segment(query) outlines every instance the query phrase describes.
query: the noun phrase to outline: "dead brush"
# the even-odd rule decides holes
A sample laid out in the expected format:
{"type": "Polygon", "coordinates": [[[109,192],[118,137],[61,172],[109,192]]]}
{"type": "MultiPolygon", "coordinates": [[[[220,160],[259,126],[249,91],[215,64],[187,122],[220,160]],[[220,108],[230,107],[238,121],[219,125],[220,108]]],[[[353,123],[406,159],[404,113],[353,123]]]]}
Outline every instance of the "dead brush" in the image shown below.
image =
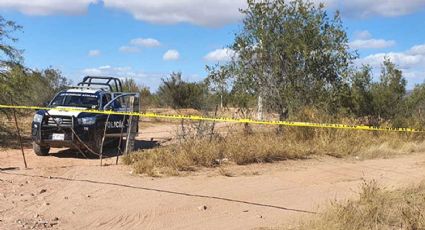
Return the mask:
{"type": "Polygon", "coordinates": [[[351,200],[340,202],[334,202],[323,212],[313,219],[301,223],[296,229],[314,229],[318,230],[325,229],[344,229],[348,230],[385,229],[407,229],[411,230],[418,229],[425,229],[425,183],[423,182],[419,185],[393,191],[387,190],[381,187],[374,181],[364,182],[361,189],[358,200],[351,200]]]}
{"type": "MultiPolygon", "coordinates": [[[[276,126],[269,126],[238,124],[226,125],[200,121],[196,122],[183,120],[176,133],[177,141],[173,144],[158,148],[139,152],[123,158],[123,163],[132,165],[136,173],[152,175],[177,175],[186,171],[193,171],[203,167],[214,167],[219,166],[224,162],[234,163],[239,165],[279,161],[291,159],[305,159],[310,157],[327,155],[340,158],[346,158],[365,159],[381,157],[390,157],[396,155],[425,151],[424,134],[419,133],[376,132],[356,130],[332,129],[300,127],[283,127],[276,133],[276,126]]],[[[303,119],[313,122],[325,121],[331,123],[333,118],[307,111],[303,119]]],[[[356,124],[356,120],[342,119],[345,124],[356,124]]]]}
{"type": "MultiPolygon", "coordinates": [[[[196,170],[201,167],[217,167],[225,160],[239,165],[279,161],[291,159],[305,159],[310,157],[327,155],[340,158],[346,158],[365,159],[381,157],[389,157],[397,155],[425,151],[425,143],[422,135],[417,134],[385,133],[378,133],[365,131],[286,127],[283,134],[277,134],[274,130],[254,127],[252,134],[243,133],[244,127],[232,127],[231,134],[216,134],[212,135],[195,133],[190,134],[186,133],[185,138],[171,145],[132,154],[123,158],[124,164],[132,164],[136,173],[152,175],[159,174],[177,175],[182,172],[196,170]]],[[[198,132],[194,128],[191,132],[198,132]]]]}

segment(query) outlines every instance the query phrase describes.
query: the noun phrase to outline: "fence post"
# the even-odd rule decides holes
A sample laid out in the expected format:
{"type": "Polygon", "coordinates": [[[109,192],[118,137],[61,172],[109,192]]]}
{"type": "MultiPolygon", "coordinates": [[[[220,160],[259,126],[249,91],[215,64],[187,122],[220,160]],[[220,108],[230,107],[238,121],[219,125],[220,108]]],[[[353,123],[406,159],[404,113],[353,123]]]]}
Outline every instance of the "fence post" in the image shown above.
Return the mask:
{"type": "Polygon", "coordinates": [[[13,109],[13,114],[16,128],[18,136],[18,138],[20,145],[22,154],[25,167],[26,170],[27,168],[27,164],[24,151],[22,140],[21,136],[20,131],[17,120],[16,113],[15,109],[13,109]]]}

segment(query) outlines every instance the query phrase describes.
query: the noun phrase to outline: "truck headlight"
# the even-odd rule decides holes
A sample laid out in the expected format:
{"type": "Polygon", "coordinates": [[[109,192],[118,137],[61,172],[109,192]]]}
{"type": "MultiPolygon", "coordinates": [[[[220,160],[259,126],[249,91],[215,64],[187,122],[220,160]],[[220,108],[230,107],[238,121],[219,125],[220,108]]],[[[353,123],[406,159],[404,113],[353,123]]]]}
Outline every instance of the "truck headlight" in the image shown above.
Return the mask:
{"type": "Polygon", "coordinates": [[[33,122],[41,123],[43,119],[43,115],[37,114],[35,114],[33,120],[33,122]]]}
{"type": "Polygon", "coordinates": [[[96,117],[86,117],[82,118],[79,118],[78,120],[79,124],[84,125],[92,125],[96,123],[96,117]]]}

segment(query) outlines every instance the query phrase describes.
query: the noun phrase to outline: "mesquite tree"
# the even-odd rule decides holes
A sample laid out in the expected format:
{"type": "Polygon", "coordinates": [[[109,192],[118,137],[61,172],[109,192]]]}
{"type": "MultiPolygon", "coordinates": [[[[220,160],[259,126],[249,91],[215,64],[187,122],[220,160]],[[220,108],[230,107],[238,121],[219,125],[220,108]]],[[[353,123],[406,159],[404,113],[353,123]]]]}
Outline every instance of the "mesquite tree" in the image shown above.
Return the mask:
{"type": "Polygon", "coordinates": [[[286,1],[282,0],[265,0],[261,2],[253,0],[248,0],[248,8],[240,11],[244,14],[243,27],[241,32],[237,34],[234,42],[230,47],[236,54],[232,61],[227,64],[226,70],[233,70],[226,76],[233,79],[234,85],[249,89],[262,97],[268,108],[280,114],[280,119],[285,119],[291,113],[304,106],[317,106],[324,109],[335,108],[341,86],[346,86],[349,67],[356,54],[349,51],[348,39],[343,27],[338,11],[332,17],[328,16],[323,4],[318,5],[301,0],[286,1]]]}

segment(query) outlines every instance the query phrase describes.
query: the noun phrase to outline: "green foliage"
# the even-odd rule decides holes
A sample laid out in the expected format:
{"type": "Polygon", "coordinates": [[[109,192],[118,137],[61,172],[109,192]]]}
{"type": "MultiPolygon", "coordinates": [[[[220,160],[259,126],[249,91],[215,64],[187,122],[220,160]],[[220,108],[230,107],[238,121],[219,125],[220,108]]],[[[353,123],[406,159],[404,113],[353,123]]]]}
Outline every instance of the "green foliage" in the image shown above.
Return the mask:
{"type": "Polygon", "coordinates": [[[122,82],[123,93],[124,92],[139,92],[140,90],[140,86],[136,83],[134,79],[130,78],[125,78],[122,82]]]}
{"type": "Polygon", "coordinates": [[[0,67],[6,67],[15,64],[19,63],[22,59],[22,51],[17,49],[10,44],[16,42],[17,38],[13,36],[13,33],[19,31],[22,27],[18,25],[14,22],[6,19],[0,15],[0,67]]]}
{"type": "Polygon", "coordinates": [[[362,68],[358,71],[353,74],[352,79],[351,93],[352,99],[352,111],[356,116],[360,117],[367,116],[373,114],[374,109],[372,99],[373,98],[372,93],[372,85],[371,66],[362,66],[362,68]]]}
{"type": "MultiPolygon", "coordinates": [[[[14,47],[10,44],[18,40],[12,34],[22,28],[13,21],[9,21],[0,16],[0,93],[0,104],[38,105],[40,105],[53,97],[56,92],[64,88],[69,82],[61,75],[60,71],[50,68],[41,71],[28,69],[21,64],[22,58],[22,52],[14,47]]],[[[8,114],[11,111],[1,110],[2,113],[8,114]]]]}
{"type": "Polygon", "coordinates": [[[262,95],[270,108],[274,111],[279,113],[281,118],[285,118],[289,114],[304,106],[316,106],[332,111],[340,104],[333,95],[340,92],[339,88],[344,87],[345,76],[350,64],[355,55],[349,52],[347,36],[343,28],[338,11],[332,19],[327,15],[323,5],[316,6],[312,3],[299,0],[286,1],[282,0],[268,0],[260,2],[252,0],[248,0],[248,8],[241,11],[245,15],[243,29],[236,37],[231,47],[238,55],[228,65],[228,69],[232,72],[226,76],[233,79],[233,82],[248,88],[257,95],[262,95]]]}
{"type": "Polygon", "coordinates": [[[400,127],[410,124],[422,124],[423,105],[422,87],[417,87],[411,99],[406,93],[406,81],[401,72],[389,58],[384,59],[380,78],[374,83],[370,66],[362,66],[359,70],[352,64],[357,55],[348,48],[348,39],[338,11],[330,18],[322,5],[315,5],[308,1],[298,0],[270,0],[260,1],[248,0],[248,8],[241,11],[244,15],[243,28],[237,35],[230,47],[236,54],[230,62],[220,66],[207,66],[209,87],[213,92],[226,97],[223,101],[227,104],[242,108],[254,108],[255,98],[261,97],[266,104],[268,110],[279,114],[280,119],[293,117],[305,108],[316,109],[328,114],[333,114],[339,117],[344,116],[363,118],[366,124],[378,125],[384,122],[390,122],[393,126],[400,127]]]}
{"type": "Polygon", "coordinates": [[[36,71],[28,69],[20,65],[12,65],[8,71],[3,73],[7,80],[0,81],[0,88],[2,92],[0,96],[0,103],[6,104],[29,105],[41,105],[45,102],[49,101],[57,92],[65,88],[69,83],[67,79],[61,75],[60,71],[53,69],[47,69],[40,71],[36,71]]]}
{"type": "Polygon", "coordinates": [[[404,98],[406,91],[406,81],[402,74],[401,70],[397,69],[394,63],[392,63],[387,57],[383,64],[380,79],[380,81],[372,86],[373,106],[375,110],[375,115],[381,118],[386,119],[392,119],[396,117],[396,115],[402,113],[404,109],[404,98]]]}
{"type": "Polygon", "coordinates": [[[122,83],[123,91],[126,92],[136,92],[140,93],[140,105],[142,110],[144,110],[150,107],[158,106],[158,100],[156,96],[157,95],[152,94],[150,90],[147,86],[142,86],[144,85],[137,84],[135,80],[131,78],[125,78],[122,83]]]}
{"type": "Polygon", "coordinates": [[[55,69],[50,68],[40,71],[32,71],[28,76],[30,79],[31,84],[30,85],[30,95],[31,101],[28,102],[36,105],[40,105],[52,99],[55,95],[55,94],[64,89],[72,83],[64,77],[60,71],[55,69]]]}
{"type": "Polygon", "coordinates": [[[202,83],[194,83],[186,82],[182,80],[180,72],[176,73],[173,72],[169,79],[163,79],[161,84],[158,90],[157,95],[161,104],[164,105],[169,106],[175,109],[180,108],[187,108],[202,109],[205,107],[206,103],[205,103],[208,91],[206,84],[202,83]]]}
{"type": "Polygon", "coordinates": [[[414,127],[423,128],[425,125],[425,83],[416,85],[411,93],[406,99],[406,114],[410,114],[410,120],[409,125],[414,127]]]}

